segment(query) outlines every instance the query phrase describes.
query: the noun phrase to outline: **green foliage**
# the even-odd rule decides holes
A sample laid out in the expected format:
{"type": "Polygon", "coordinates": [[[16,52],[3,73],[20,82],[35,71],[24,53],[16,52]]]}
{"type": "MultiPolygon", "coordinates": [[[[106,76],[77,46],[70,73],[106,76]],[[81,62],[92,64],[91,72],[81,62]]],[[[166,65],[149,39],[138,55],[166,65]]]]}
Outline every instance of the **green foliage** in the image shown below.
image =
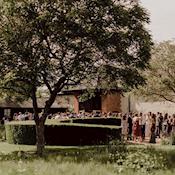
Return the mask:
{"type": "Polygon", "coordinates": [[[89,173],[93,175],[99,174],[102,175],[110,174],[113,175],[117,174],[122,175],[128,175],[133,174],[138,175],[142,174],[147,175],[173,175],[175,168],[174,162],[175,160],[175,151],[174,147],[166,146],[160,146],[148,147],[144,145],[127,145],[124,143],[113,140],[107,146],[77,147],[63,147],[47,146],[45,152],[44,156],[42,158],[38,158],[34,151],[34,147],[30,147],[26,149],[26,145],[13,145],[5,143],[0,143],[1,153],[4,147],[8,147],[11,151],[9,154],[0,153],[0,158],[1,162],[0,167],[0,174],[15,174],[19,174],[19,171],[26,170],[22,172],[24,175],[36,173],[39,174],[55,174],[55,172],[60,172],[60,171],[66,175],[79,174],[83,174],[88,175],[89,173]],[[20,148],[14,150],[10,148],[15,146],[20,148]],[[50,171],[51,168],[54,171],[50,171]],[[13,173],[9,173],[10,170],[13,173]]]}
{"type": "Polygon", "coordinates": [[[124,160],[121,168],[120,171],[127,171],[127,170],[131,171],[131,170],[142,173],[143,174],[149,174],[153,173],[153,171],[161,169],[164,169],[165,163],[165,159],[161,154],[157,155],[156,154],[152,154],[153,152],[154,151],[147,152],[149,151],[137,150],[136,151],[127,155],[125,160],[124,160]]]}
{"type": "Polygon", "coordinates": [[[87,100],[92,98],[96,96],[96,89],[92,89],[92,86],[88,88],[91,88],[86,90],[84,92],[78,96],[79,103],[80,102],[85,102],[87,100]]]}
{"type": "MultiPolygon", "coordinates": [[[[0,89],[12,96],[18,94],[27,98],[32,98],[34,111],[34,116],[36,123],[43,123],[46,119],[50,109],[60,91],[67,86],[80,84],[86,80],[87,84],[101,87],[105,89],[112,89],[110,88],[129,90],[145,82],[139,71],[146,68],[150,59],[151,39],[150,35],[145,28],[145,24],[149,23],[149,19],[145,10],[137,3],[133,1],[95,0],[26,0],[22,1],[16,0],[3,0],[0,9],[0,89]],[[48,92],[48,99],[45,104],[43,115],[39,119],[38,112],[37,98],[36,93],[40,87],[46,87],[48,92]]],[[[44,139],[39,138],[37,144],[38,148],[45,143],[38,143],[44,139]]]]}
{"type": "Polygon", "coordinates": [[[168,137],[164,138],[162,138],[161,143],[163,145],[175,145],[175,133],[170,133],[172,134],[168,137]]]}
{"type": "Polygon", "coordinates": [[[121,119],[117,118],[105,118],[100,117],[96,118],[83,118],[85,119],[79,118],[73,119],[63,120],[59,122],[65,122],[78,123],[95,124],[106,125],[110,125],[121,126],[121,119]]]}
{"type": "Polygon", "coordinates": [[[5,140],[5,126],[0,124],[0,138],[1,142],[3,140],[5,140]]]}
{"type": "Polygon", "coordinates": [[[175,145],[175,133],[172,133],[171,136],[171,145],[175,145]]]}
{"type": "Polygon", "coordinates": [[[161,141],[161,145],[170,145],[170,138],[166,137],[168,138],[162,138],[161,141]]]}
{"type": "Polygon", "coordinates": [[[125,160],[128,153],[127,147],[125,143],[126,142],[124,142],[121,140],[111,140],[108,145],[107,149],[108,157],[109,155],[108,161],[111,163],[117,163],[117,165],[122,165],[125,160]]]}
{"type": "MultiPolygon", "coordinates": [[[[120,133],[121,135],[121,127],[114,126],[110,126],[87,124],[62,123],[49,123],[51,124],[46,124],[45,129],[45,139],[46,145],[70,145],[68,146],[77,145],[90,145],[103,144],[107,144],[109,141],[109,139],[119,139],[121,138],[120,133]]],[[[29,123],[24,122],[16,123],[18,122],[14,122],[6,124],[6,136],[7,140],[9,143],[20,144],[35,144],[36,142],[35,137],[36,139],[35,127],[34,123],[33,125],[29,123]]]]}
{"type": "Polygon", "coordinates": [[[150,61],[150,68],[143,73],[143,74],[147,80],[145,86],[139,88],[138,95],[140,95],[146,98],[146,99],[155,101],[158,100],[164,100],[172,102],[175,102],[175,74],[175,68],[174,70],[175,64],[175,46],[174,41],[166,41],[155,45],[152,55],[152,59],[150,61]]]}
{"type": "Polygon", "coordinates": [[[36,143],[36,138],[35,127],[32,125],[11,125],[7,124],[9,125],[5,125],[6,133],[6,138],[8,142],[8,143],[19,144],[26,144],[31,145],[36,143]]]}
{"type": "Polygon", "coordinates": [[[59,92],[66,85],[80,83],[82,80],[90,78],[93,83],[98,80],[106,80],[100,85],[109,84],[105,87],[122,87],[125,89],[130,88],[143,83],[143,79],[138,70],[145,68],[150,57],[151,41],[150,35],[146,30],[144,26],[149,20],[147,13],[139,4],[128,0],[128,3],[119,2],[94,0],[78,1],[61,0],[55,1],[41,0],[18,1],[14,0],[10,1],[2,1],[0,26],[1,66],[6,66],[6,69],[2,69],[1,78],[1,83],[3,88],[11,92],[13,91],[29,97],[33,86],[38,87],[43,85],[47,86],[49,92],[55,91],[57,86],[59,92]],[[12,75],[7,77],[6,75],[12,75]]]}
{"type": "MultiPolygon", "coordinates": [[[[58,174],[71,175],[75,174],[78,175],[90,175],[88,174],[95,175],[109,175],[107,174],[114,175],[118,174],[121,175],[129,175],[133,174],[135,175],[139,175],[144,174],[139,172],[130,170],[131,171],[126,172],[118,173],[115,169],[113,164],[102,164],[95,162],[78,163],[67,161],[62,161],[59,156],[58,156],[56,160],[50,159],[49,161],[41,160],[37,159],[32,162],[24,161],[20,160],[15,162],[13,161],[3,161],[1,165],[0,166],[1,170],[0,175],[10,175],[8,174],[15,175],[21,174],[26,175],[36,174],[41,175],[55,175],[55,172],[60,173],[58,174]],[[36,168],[36,165],[38,165],[38,168],[36,168]],[[11,165],[10,167],[8,166],[11,165]]],[[[151,174],[157,175],[174,175],[175,170],[169,171],[171,170],[160,170],[151,174]]]]}
{"type": "Polygon", "coordinates": [[[42,158],[39,158],[34,154],[30,152],[24,152],[23,149],[12,153],[7,155],[1,154],[0,155],[1,162],[0,167],[1,170],[6,170],[7,173],[10,168],[12,172],[18,172],[23,170],[23,174],[33,174],[33,172],[40,174],[52,174],[60,171],[66,175],[73,174],[83,174],[88,175],[89,173],[94,175],[98,174],[102,175],[109,174],[114,175],[112,174],[127,175],[134,174],[138,175],[142,174],[147,175],[147,174],[154,175],[166,173],[173,175],[174,171],[174,160],[173,158],[175,154],[174,150],[168,151],[164,148],[161,150],[154,149],[150,147],[142,146],[140,148],[136,146],[131,149],[125,144],[120,142],[113,141],[106,147],[92,147],[86,148],[82,147],[70,148],[54,148],[47,150],[42,158]],[[170,163],[173,167],[169,167],[170,163]],[[9,168],[7,171],[7,164],[9,168]],[[52,171],[49,171],[51,167],[52,171]]]}

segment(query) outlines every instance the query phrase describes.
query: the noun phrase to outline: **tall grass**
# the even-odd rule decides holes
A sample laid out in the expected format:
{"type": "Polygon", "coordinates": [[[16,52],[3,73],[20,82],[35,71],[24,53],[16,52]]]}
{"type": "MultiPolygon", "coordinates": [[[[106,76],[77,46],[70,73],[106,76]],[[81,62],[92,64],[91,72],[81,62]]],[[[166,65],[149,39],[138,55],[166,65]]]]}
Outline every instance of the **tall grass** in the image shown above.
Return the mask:
{"type": "MultiPolygon", "coordinates": [[[[21,174],[26,175],[118,175],[116,174],[125,175],[129,175],[133,174],[135,175],[139,175],[143,174],[143,173],[131,170],[126,171],[118,172],[118,168],[115,163],[109,164],[104,164],[98,163],[94,161],[80,163],[65,161],[62,162],[60,158],[58,156],[56,161],[51,160],[49,161],[43,160],[37,159],[39,160],[29,161],[21,161],[23,160],[15,161],[2,161],[0,164],[0,175],[17,175],[21,174]]],[[[159,170],[151,174],[162,175],[174,175],[175,171],[161,170],[159,170]]],[[[152,173],[148,173],[146,174],[150,174],[152,173]]]]}
{"type": "Polygon", "coordinates": [[[128,146],[123,143],[117,143],[116,141],[112,141],[108,146],[104,147],[95,147],[68,148],[60,148],[46,149],[46,152],[42,158],[38,158],[36,154],[32,151],[27,151],[28,147],[23,150],[23,146],[17,151],[15,146],[14,152],[6,153],[0,153],[0,175],[15,175],[19,174],[28,175],[80,175],[132,175],[130,174],[139,175],[175,175],[175,149],[170,149],[166,147],[154,148],[155,147],[128,146]]]}

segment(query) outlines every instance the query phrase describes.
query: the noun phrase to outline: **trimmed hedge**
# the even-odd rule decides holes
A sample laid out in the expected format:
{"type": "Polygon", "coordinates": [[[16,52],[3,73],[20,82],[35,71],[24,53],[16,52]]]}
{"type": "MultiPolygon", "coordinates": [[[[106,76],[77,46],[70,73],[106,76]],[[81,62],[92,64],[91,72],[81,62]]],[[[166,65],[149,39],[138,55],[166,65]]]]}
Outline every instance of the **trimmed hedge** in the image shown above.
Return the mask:
{"type": "Polygon", "coordinates": [[[5,140],[5,126],[1,124],[0,125],[0,140],[5,140]]]}
{"type": "Polygon", "coordinates": [[[100,118],[92,118],[78,119],[73,119],[72,122],[75,123],[79,123],[94,124],[109,125],[121,126],[121,119],[117,118],[102,118],[98,117],[100,118]]]}
{"type": "MultiPolygon", "coordinates": [[[[121,139],[121,127],[116,126],[102,125],[87,124],[67,123],[59,123],[47,122],[45,126],[45,137],[46,145],[60,145],[67,146],[88,145],[93,145],[106,144],[110,141],[108,140],[117,139],[121,139]]],[[[34,122],[29,122],[23,121],[25,122],[10,122],[5,125],[6,131],[6,138],[8,143],[19,144],[23,144],[34,145],[36,142],[36,135],[34,122]]]]}
{"type": "Polygon", "coordinates": [[[32,125],[27,124],[23,124],[20,122],[22,124],[13,124],[15,123],[10,124],[11,122],[7,124],[5,124],[6,135],[6,139],[8,143],[15,144],[19,144],[34,145],[36,142],[36,132],[34,124],[32,125]]]}
{"type": "Polygon", "coordinates": [[[63,123],[67,122],[65,123],[77,123],[92,124],[97,124],[106,125],[110,125],[121,126],[121,119],[119,118],[114,118],[110,117],[112,118],[106,118],[98,117],[96,118],[77,118],[73,119],[75,118],[72,119],[60,120],[61,124],[63,121],[63,123]]]}

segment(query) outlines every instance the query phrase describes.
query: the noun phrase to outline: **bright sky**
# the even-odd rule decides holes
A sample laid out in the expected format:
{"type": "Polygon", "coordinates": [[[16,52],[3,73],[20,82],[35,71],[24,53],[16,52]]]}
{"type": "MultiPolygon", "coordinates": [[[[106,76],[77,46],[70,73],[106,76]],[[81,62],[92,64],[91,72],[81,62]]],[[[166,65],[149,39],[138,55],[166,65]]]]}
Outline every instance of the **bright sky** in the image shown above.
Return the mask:
{"type": "Polygon", "coordinates": [[[166,40],[175,39],[175,0],[141,0],[139,1],[143,4],[141,5],[146,8],[150,14],[151,24],[150,22],[149,29],[150,31],[153,36],[153,40],[156,41],[162,41],[166,40]]]}

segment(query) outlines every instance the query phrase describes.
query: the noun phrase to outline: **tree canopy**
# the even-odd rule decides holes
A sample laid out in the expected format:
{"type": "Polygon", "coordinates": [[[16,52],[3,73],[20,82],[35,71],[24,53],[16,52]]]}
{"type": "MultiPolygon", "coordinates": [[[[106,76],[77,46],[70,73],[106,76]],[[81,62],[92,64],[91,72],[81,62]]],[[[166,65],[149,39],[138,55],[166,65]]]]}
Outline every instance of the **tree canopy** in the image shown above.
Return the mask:
{"type": "Polygon", "coordinates": [[[150,21],[145,9],[136,2],[129,0],[113,1],[115,0],[23,0],[19,1],[15,0],[4,0],[1,7],[0,30],[0,67],[1,71],[0,76],[1,79],[0,88],[12,93],[14,92],[23,95],[32,99],[35,119],[37,125],[44,123],[51,107],[57,95],[64,87],[81,83],[84,80],[90,80],[90,82],[97,82],[100,86],[120,88],[127,90],[144,83],[144,79],[138,70],[146,69],[150,57],[151,43],[151,38],[148,32],[145,28],[145,24],[150,21]],[[37,98],[36,93],[38,88],[46,86],[49,92],[49,97],[46,102],[43,115],[39,118],[37,110],[37,98]]]}
{"type": "Polygon", "coordinates": [[[155,45],[152,55],[152,59],[150,61],[150,68],[143,73],[146,79],[147,79],[146,82],[145,86],[139,88],[138,94],[143,96],[144,97],[149,100],[154,100],[152,101],[160,100],[174,102],[175,104],[175,45],[174,41],[166,41],[155,45]]]}

